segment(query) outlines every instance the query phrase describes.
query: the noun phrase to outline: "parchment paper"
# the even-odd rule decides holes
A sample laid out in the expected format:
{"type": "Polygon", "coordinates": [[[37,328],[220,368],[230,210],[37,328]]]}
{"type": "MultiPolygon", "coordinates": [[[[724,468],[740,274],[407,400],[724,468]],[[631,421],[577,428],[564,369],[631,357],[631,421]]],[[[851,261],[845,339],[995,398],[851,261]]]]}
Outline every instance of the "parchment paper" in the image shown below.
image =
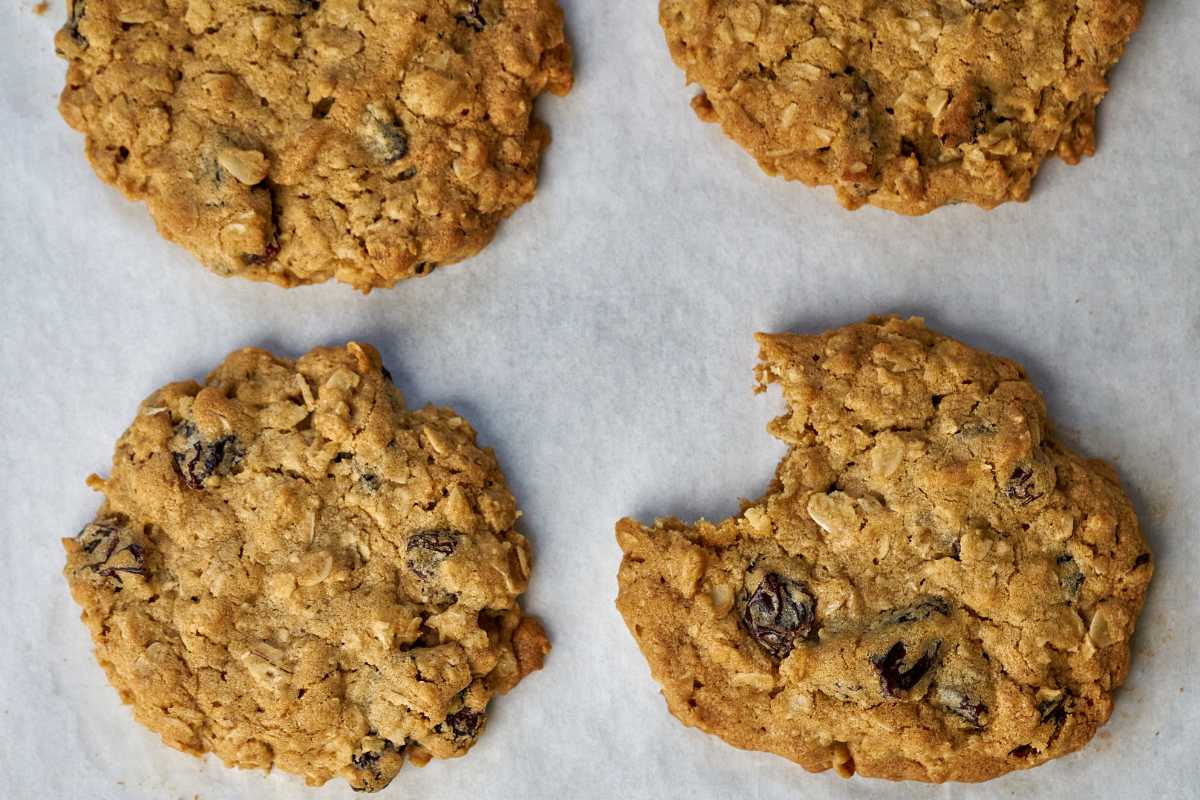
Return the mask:
{"type": "Polygon", "coordinates": [[[1077,168],[1049,162],[1029,203],[986,213],[958,206],[915,221],[873,210],[843,212],[829,192],[765,177],[738,147],[693,117],[681,74],[669,61],[652,0],[564,0],[578,61],[578,86],[569,98],[538,103],[554,134],[537,197],[504,226],[494,245],[473,261],[365,298],[339,285],[290,290],[215,277],[157,235],[145,210],[99,183],[55,107],[64,71],[50,40],[66,11],[58,0],[40,17],[29,0],[11,0],[0,13],[0,234],[3,238],[0,319],[0,544],[0,798],[344,798],[352,795],[340,781],[314,791],[292,776],[236,771],[172,751],[134,722],[104,678],[62,578],[60,541],[92,518],[100,500],[82,484],[89,472],[107,473],[112,447],[143,397],[166,381],[203,374],[237,346],[260,345],[294,356],[316,345],[361,339],[378,345],[411,405],[450,404],[468,417],[498,454],[520,504],[537,559],[527,606],[545,621],[555,645],[544,670],[495,703],[487,733],[465,759],[405,769],[383,797],[430,798],[1104,798],[1200,798],[1198,647],[1200,427],[1197,338],[1200,333],[1200,220],[1196,192],[1200,154],[1200,5],[1192,0],[1153,0],[1100,112],[1100,153],[1077,168]],[[1062,435],[1082,452],[1114,461],[1136,503],[1159,569],[1137,635],[1132,673],[1109,725],[1083,753],[982,785],[931,787],[813,775],[775,756],[738,751],[673,720],[613,605],[618,554],[611,527],[622,514],[721,518],[763,490],[783,449],[763,429],[783,405],[778,393],[751,395],[755,330],[821,330],[881,312],[924,315],[932,326],[1024,363],[1043,392],[1062,435]]]}

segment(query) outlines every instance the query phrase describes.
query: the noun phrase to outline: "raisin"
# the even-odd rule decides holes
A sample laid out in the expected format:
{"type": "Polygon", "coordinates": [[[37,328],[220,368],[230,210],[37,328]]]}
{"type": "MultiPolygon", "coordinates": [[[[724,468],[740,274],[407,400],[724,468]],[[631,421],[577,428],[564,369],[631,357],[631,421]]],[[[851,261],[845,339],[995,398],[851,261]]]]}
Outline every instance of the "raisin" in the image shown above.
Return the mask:
{"type": "Polygon", "coordinates": [[[380,370],[382,375],[389,383],[394,383],[393,377],[389,370],[385,367],[381,365],[380,370]]]}
{"type": "MultiPolygon", "coordinates": [[[[385,788],[394,778],[403,762],[401,752],[403,748],[398,748],[392,741],[384,739],[381,746],[351,756],[351,766],[364,773],[351,782],[352,788],[359,792],[374,792],[385,788]]],[[[372,737],[377,735],[371,732],[372,737]]]]}
{"type": "Polygon", "coordinates": [[[186,485],[193,489],[203,489],[206,480],[211,476],[229,474],[239,463],[243,454],[234,435],[226,435],[212,442],[205,442],[194,424],[185,421],[176,427],[176,438],[185,440],[183,445],[177,449],[172,444],[172,452],[176,468],[186,485]]]}
{"type": "Polygon", "coordinates": [[[1021,506],[1028,505],[1042,496],[1034,491],[1033,474],[1032,470],[1023,466],[1018,466],[1013,470],[1004,490],[1005,496],[1018,502],[1021,506]]]}
{"type": "Polygon", "coordinates": [[[775,573],[767,573],[746,602],[741,617],[742,624],[759,645],[776,659],[783,659],[791,652],[797,640],[809,638],[814,631],[815,613],[815,600],[804,585],[775,573]]]}
{"type": "Polygon", "coordinates": [[[459,710],[448,715],[443,723],[440,723],[434,727],[434,732],[441,734],[447,734],[456,741],[472,741],[477,737],[484,718],[483,712],[478,712],[464,706],[459,710]]]}
{"type": "Polygon", "coordinates": [[[1072,556],[1068,554],[1062,554],[1056,560],[1060,584],[1065,592],[1072,597],[1077,595],[1085,579],[1083,574],[1072,556]]]}
{"type": "Polygon", "coordinates": [[[992,423],[982,420],[972,418],[963,423],[955,435],[960,438],[974,438],[994,435],[996,431],[996,427],[992,423]]]}
{"type": "Polygon", "coordinates": [[[936,662],[941,650],[941,642],[935,640],[912,665],[904,670],[903,665],[907,650],[903,642],[897,641],[884,655],[873,658],[871,662],[879,674],[881,689],[885,696],[896,697],[916,686],[936,662]]]}
{"type": "Polygon", "coordinates": [[[142,546],[132,540],[132,535],[125,536],[129,520],[121,515],[113,515],[94,522],[84,527],[77,537],[83,552],[96,558],[86,567],[102,578],[113,578],[119,588],[123,583],[122,576],[131,574],[145,577],[149,574],[146,565],[146,555],[142,546]]]}
{"type": "Polygon", "coordinates": [[[1151,557],[1149,553],[1140,553],[1136,558],[1134,562],[1134,568],[1136,568],[1149,563],[1151,557]]]}
{"type": "Polygon", "coordinates": [[[368,151],[383,163],[388,164],[394,163],[402,159],[407,155],[409,147],[408,137],[401,124],[384,117],[388,112],[369,106],[363,117],[363,141],[368,151]]]}
{"type": "Polygon", "coordinates": [[[416,176],[417,172],[416,167],[412,167],[410,166],[397,175],[396,179],[398,182],[402,182],[410,180],[416,176]]]}
{"type": "Polygon", "coordinates": [[[263,253],[259,254],[246,253],[241,256],[244,266],[255,266],[267,264],[274,260],[278,255],[281,249],[276,239],[272,239],[267,245],[263,253]]]}
{"type": "Polygon", "coordinates": [[[456,21],[460,24],[467,26],[476,32],[482,32],[486,26],[486,21],[482,16],[480,10],[481,0],[468,0],[468,8],[466,12],[457,16],[456,21]]]}
{"type": "Polygon", "coordinates": [[[86,8],[86,0],[75,0],[70,4],[68,20],[66,26],[70,36],[75,43],[84,48],[89,46],[88,40],[79,32],[78,27],[80,21],[84,16],[86,8]]]}
{"type": "Polygon", "coordinates": [[[120,531],[127,523],[127,518],[122,515],[112,515],[95,521],[85,526],[76,537],[85,553],[92,554],[99,551],[105,554],[104,559],[108,558],[116,547],[120,531]]]}
{"type": "Polygon", "coordinates": [[[945,710],[967,721],[972,727],[979,728],[983,727],[983,719],[988,711],[987,705],[982,702],[977,702],[964,692],[954,689],[942,687],[938,689],[938,701],[945,710]]]}
{"type": "Polygon", "coordinates": [[[1069,695],[1064,692],[1059,697],[1047,699],[1039,702],[1037,708],[1041,722],[1044,723],[1053,721],[1056,726],[1061,726],[1066,721],[1066,702],[1069,695]]]}
{"type": "Polygon", "coordinates": [[[359,484],[367,494],[374,495],[378,493],[382,486],[382,481],[379,476],[373,473],[362,473],[359,477],[359,484]]]}
{"type": "Polygon", "coordinates": [[[1024,759],[1028,758],[1038,753],[1038,751],[1028,744],[1023,744],[1010,751],[1009,755],[1013,757],[1024,759]]]}
{"type": "Polygon", "coordinates": [[[950,613],[950,607],[947,601],[941,597],[934,596],[922,599],[913,605],[897,612],[892,619],[893,624],[909,624],[927,619],[935,613],[947,617],[950,613]]]}
{"type": "Polygon", "coordinates": [[[335,98],[331,97],[324,97],[312,106],[312,117],[316,119],[325,119],[332,109],[335,103],[335,98]]]}
{"type": "Polygon", "coordinates": [[[430,531],[415,534],[409,537],[406,544],[406,564],[412,572],[423,579],[427,579],[433,576],[442,562],[457,550],[458,534],[448,531],[430,531]]]}

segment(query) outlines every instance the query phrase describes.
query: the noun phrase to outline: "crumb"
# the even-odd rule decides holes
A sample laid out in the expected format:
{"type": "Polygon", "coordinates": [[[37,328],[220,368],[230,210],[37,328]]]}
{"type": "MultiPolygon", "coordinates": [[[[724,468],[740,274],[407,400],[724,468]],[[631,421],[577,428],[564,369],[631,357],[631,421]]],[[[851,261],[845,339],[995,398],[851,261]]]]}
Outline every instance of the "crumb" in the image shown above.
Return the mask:
{"type": "Polygon", "coordinates": [[[32,10],[35,15],[41,16],[45,14],[49,7],[48,2],[43,0],[32,7],[32,10]]]}

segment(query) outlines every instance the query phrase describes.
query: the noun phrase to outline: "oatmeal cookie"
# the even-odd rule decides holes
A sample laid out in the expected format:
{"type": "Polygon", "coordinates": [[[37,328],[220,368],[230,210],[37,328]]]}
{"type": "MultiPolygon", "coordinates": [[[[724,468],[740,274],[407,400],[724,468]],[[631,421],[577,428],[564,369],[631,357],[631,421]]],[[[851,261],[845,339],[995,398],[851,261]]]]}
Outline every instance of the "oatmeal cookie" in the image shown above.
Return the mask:
{"type": "Polygon", "coordinates": [[[781,384],[788,409],[769,429],[789,447],[766,494],[736,517],[716,523],[661,519],[649,527],[627,518],[616,525],[622,552],[617,605],[675,716],[738,747],[777,753],[813,771],[927,781],[981,781],[1080,749],[1110,716],[1114,691],[1126,677],[1134,628],[1154,566],[1133,510],[1110,466],[1075,455],[1052,435],[1042,399],[1018,365],[933,332],[917,320],[878,319],[817,335],[761,335],[760,388],[781,384]]]}
{"type": "Polygon", "coordinates": [[[1144,0],[804,0],[660,0],[660,16],[673,59],[703,91],[692,103],[703,120],[716,122],[770,174],[834,188],[841,203],[851,210],[867,203],[905,214],[922,214],[948,203],[969,202],[988,209],[1009,200],[1025,200],[1042,160],[1053,154],[1072,164],[1094,152],[1095,109],[1107,91],[1106,73],[1117,61],[1140,20],[1144,0]]]}
{"type": "Polygon", "coordinates": [[[547,129],[532,117],[534,99],[545,90],[564,95],[572,85],[571,54],[557,0],[178,0],[73,0],[68,21],[56,37],[57,50],[70,63],[59,109],[69,125],[86,134],[86,152],[97,174],[132,199],[145,200],[163,236],[185,247],[214,272],[291,286],[337,279],[366,292],[474,255],[490,241],[499,222],[534,195],[539,157],[549,140],[547,129]]]}
{"type": "Polygon", "coordinates": [[[253,348],[233,353],[204,383],[173,383],[150,395],[117,445],[110,478],[89,480],[106,498],[94,521],[65,543],[65,575],[95,644],[96,657],[135,718],[173,747],[197,755],[213,751],[229,766],[292,771],[314,786],[339,776],[360,790],[378,790],[390,782],[407,758],[415,763],[464,755],[484,729],[489,701],[540,667],[549,646],[541,626],[518,606],[530,572],[529,546],[514,526],[519,514],[492,452],[478,447],[470,424],[446,407],[408,411],[372,347],[352,343],[341,349],[317,349],[293,362],[253,348]]]}

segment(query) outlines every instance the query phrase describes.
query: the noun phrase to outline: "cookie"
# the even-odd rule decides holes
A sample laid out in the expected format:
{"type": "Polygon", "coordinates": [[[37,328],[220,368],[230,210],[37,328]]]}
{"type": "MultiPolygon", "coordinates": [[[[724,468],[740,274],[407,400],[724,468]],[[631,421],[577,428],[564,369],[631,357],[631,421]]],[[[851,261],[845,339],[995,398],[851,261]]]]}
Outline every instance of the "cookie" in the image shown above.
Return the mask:
{"type": "Polygon", "coordinates": [[[489,701],[541,666],[549,647],[543,628],[517,604],[530,574],[530,548],[514,527],[519,514],[492,452],[478,447],[470,424],[448,408],[407,409],[372,347],[351,343],[340,349],[317,349],[293,362],[253,348],[234,352],[202,384],[172,383],[149,396],[115,449],[111,478],[88,480],[106,498],[94,521],[65,543],[67,581],[94,641],[96,657],[135,718],[176,749],[198,755],[213,751],[229,766],[290,771],[318,786],[336,775],[362,791],[387,786],[406,759],[418,764],[465,754],[485,728],[489,701]]]}
{"type": "Polygon", "coordinates": [[[56,36],[57,51],[70,63],[59,109],[70,126],[86,134],[86,153],[98,175],[132,199],[145,200],[163,236],[181,245],[216,273],[293,286],[335,279],[367,292],[469,257],[489,243],[499,222],[534,196],[539,158],[550,138],[545,127],[531,117],[535,98],[545,90],[564,95],[572,84],[571,56],[557,0],[260,0],[72,0],[68,22],[56,36]]]}
{"type": "Polygon", "coordinates": [[[1081,749],[1112,713],[1113,693],[1127,675],[1133,629],[1154,567],[1134,513],[1110,466],[1074,454],[1052,435],[1042,399],[1018,365],[932,332],[919,321],[888,317],[816,335],[761,335],[760,390],[779,383],[788,408],[769,428],[788,448],[766,493],[735,517],[716,523],[661,519],[648,527],[626,518],[616,525],[622,553],[617,604],[676,718],[741,748],[774,752],[814,771],[936,782],[984,780],[1081,749]]]}
{"type": "Polygon", "coordinates": [[[868,203],[903,214],[923,214],[948,203],[969,202],[985,208],[1026,199],[1042,160],[1055,154],[1071,165],[1094,152],[1095,108],[1107,91],[1105,79],[1140,20],[1144,0],[845,0],[778,2],[765,0],[660,0],[660,17],[674,61],[704,90],[692,103],[702,120],[720,122],[725,133],[753,155],[767,173],[815,185],[832,185],[845,208],[854,209],[868,203]]]}

